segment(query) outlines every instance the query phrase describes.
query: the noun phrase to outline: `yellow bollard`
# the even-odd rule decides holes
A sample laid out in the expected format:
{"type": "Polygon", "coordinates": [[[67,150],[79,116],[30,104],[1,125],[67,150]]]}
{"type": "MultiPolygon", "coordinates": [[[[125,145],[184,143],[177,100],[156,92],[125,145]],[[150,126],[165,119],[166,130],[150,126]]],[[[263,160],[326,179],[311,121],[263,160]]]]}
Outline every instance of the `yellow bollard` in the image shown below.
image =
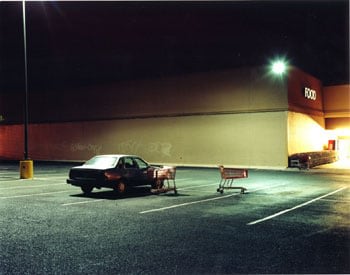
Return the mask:
{"type": "Polygon", "coordinates": [[[22,160],[24,161],[20,161],[20,178],[23,179],[32,179],[33,177],[33,161],[31,160],[22,160]]]}

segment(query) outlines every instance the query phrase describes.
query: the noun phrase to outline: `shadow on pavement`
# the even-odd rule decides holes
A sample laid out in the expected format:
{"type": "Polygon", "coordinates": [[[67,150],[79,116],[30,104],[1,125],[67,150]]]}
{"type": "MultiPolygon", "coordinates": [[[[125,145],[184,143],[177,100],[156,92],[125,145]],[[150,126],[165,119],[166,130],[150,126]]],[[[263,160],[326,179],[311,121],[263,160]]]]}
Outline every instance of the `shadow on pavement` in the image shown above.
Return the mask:
{"type": "Polygon", "coordinates": [[[149,187],[145,187],[141,186],[143,187],[133,187],[129,188],[125,194],[118,194],[116,191],[112,190],[105,190],[99,191],[99,189],[94,189],[91,194],[83,194],[83,193],[71,195],[69,196],[74,197],[81,197],[97,199],[119,200],[121,199],[132,198],[151,196],[165,196],[169,197],[176,196],[188,196],[190,195],[179,194],[174,194],[173,190],[165,193],[156,194],[151,192],[151,188],[149,187]]]}

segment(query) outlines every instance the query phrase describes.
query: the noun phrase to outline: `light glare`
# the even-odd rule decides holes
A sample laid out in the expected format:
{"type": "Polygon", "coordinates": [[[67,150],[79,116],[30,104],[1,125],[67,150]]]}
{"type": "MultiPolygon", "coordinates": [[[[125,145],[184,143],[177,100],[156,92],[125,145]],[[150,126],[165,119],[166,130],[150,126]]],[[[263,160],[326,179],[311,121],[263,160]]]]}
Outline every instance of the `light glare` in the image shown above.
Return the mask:
{"type": "Polygon", "coordinates": [[[281,61],[277,61],[272,64],[272,72],[279,75],[283,74],[286,70],[286,66],[285,62],[281,61]]]}

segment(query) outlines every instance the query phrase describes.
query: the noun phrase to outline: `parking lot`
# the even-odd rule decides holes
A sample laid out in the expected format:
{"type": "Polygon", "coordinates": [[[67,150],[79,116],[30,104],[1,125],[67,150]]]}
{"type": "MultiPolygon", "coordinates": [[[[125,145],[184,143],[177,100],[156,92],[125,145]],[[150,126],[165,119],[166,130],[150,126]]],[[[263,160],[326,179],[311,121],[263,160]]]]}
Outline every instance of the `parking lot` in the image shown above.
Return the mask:
{"type": "Polygon", "coordinates": [[[344,170],[330,173],[318,170],[301,171],[297,170],[272,171],[266,170],[249,170],[249,178],[237,180],[237,184],[248,189],[248,193],[242,194],[237,190],[225,190],[223,194],[216,192],[220,179],[219,169],[201,168],[178,168],[176,176],[178,196],[170,192],[158,195],[151,194],[149,187],[140,187],[130,190],[128,194],[121,196],[108,189],[94,190],[90,196],[84,196],[80,189],[65,183],[71,164],[40,163],[34,165],[34,180],[19,180],[18,163],[1,163],[0,168],[0,274],[221,274],[244,273],[350,273],[350,198],[349,194],[350,174],[344,170]]]}

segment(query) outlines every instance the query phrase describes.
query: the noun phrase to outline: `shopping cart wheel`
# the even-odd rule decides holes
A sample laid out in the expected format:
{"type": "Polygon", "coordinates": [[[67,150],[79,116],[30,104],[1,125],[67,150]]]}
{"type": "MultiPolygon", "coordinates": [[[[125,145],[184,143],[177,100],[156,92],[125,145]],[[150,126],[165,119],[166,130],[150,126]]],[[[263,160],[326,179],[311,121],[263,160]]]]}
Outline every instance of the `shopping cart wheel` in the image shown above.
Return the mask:
{"type": "Polygon", "coordinates": [[[158,180],[160,179],[156,180],[157,181],[153,182],[152,187],[152,189],[158,189],[158,190],[163,188],[164,186],[164,180],[158,180]]]}

